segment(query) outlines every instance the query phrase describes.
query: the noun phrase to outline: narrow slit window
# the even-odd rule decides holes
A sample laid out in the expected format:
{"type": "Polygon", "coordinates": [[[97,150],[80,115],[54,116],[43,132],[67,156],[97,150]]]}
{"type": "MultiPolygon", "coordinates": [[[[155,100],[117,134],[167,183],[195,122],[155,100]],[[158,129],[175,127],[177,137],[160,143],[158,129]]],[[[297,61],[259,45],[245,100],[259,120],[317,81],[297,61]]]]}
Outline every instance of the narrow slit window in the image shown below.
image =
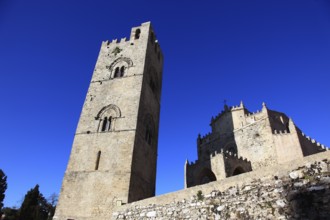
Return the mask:
{"type": "Polygon", "coordinates": [[[141,30],[139,29],[138,28],[135,32],[135,39],[139,39],[140,37],[141,30]]]}
{"type": "Polygon", "coordinates": [[[108,120],[107,127],[108,132],[110,130],[111,130],[112,119],[111,115],[108,120]]]}
{"type": "Polygon", "coordinates": [[[106,116],[103,120],[101,131],[106,131],[108,122],[108,118],[106,116]]]}
{"type": "Polygon", "coordinates": [[[152,91],[154,94],[156,91],[156,86],[153,80],[151,79],[150,78],[149,84],[152,91]]]}
{"type": "Polygon", "coordinates": [[[114,78],[120,77],[119,76],[119,67],[116,67],[115,69],[114,78]]]}
{"type": "Polygon", "coordinates": [[[99,166],[100,159],[101,153],[101,151],[98,151],[97,156],[95,167],[95,170],[98,170],[99,166]]]}
{"type": "Polygon", "coordinates": [[[151,133],[149,128],[146,129],[145,137],[145,141],[150,145],[151,144],[151,140],[152,138],[151,133]]]}
{"type": "Polygon", "coordinates": [[[125,72],[125,67],[123,65],[120,70],[120,77],[123,77],[125,72]]]}

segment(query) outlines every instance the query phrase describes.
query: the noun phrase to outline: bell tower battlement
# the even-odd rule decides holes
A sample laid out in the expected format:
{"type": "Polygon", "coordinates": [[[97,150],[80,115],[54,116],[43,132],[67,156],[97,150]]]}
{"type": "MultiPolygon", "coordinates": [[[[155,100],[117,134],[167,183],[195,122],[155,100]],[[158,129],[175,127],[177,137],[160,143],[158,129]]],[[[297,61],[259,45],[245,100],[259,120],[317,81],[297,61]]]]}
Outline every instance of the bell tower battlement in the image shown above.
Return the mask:
{"type": "Polygon", "coordinates": [[[54,218],[60,220],[75,219],[108,219],[112,212],[114,206],[123,204],[154,196],[155,190],[158,136],[162,78],[163,56],[150,22],[146,22],[137,27],[132,27],[129,39],[123,38],[119,40],[103,41],[101,47],[76,131],[69,161],[63,181],[59,200],[54,218]]]}

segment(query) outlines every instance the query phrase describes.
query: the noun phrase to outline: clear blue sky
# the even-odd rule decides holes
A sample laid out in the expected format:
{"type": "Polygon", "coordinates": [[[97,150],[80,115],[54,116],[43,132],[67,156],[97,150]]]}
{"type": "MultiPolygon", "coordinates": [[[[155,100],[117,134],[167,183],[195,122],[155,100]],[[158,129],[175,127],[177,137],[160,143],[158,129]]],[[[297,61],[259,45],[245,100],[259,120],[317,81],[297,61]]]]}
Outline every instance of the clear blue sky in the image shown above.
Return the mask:
{"type": "Polygon", "coordinates": [[[0,167],[8,176],[8,187],[5,200],[5,206],[18,206],[27,191],[39,183],[41,192],[47,197],[54,192],[59,193],[63,176],[66,168],[76,127],[100,46],[102,41],[129,36],[131,27],[137,26],[146,21],[151,21],[156,32],[165,57],[161,111],[157,183],[157,194],[183,189],[183,167],[186,159],[196,160],[196,140],[198,133],[204,134],[210,131],[209,120],[222,109],[224,98],[231,105],[238,105],[241,99],[252,112],[260,109],[263,101],[272,109],[287,113],[304,132],[324,144],[330,146],[330,88],[330,0],[259,0],[157,1],[146,0],[136,1],[118,1],[100,0],[88,1],[0,0],[0,93],[2,97],[0,104],[0,167]]]}

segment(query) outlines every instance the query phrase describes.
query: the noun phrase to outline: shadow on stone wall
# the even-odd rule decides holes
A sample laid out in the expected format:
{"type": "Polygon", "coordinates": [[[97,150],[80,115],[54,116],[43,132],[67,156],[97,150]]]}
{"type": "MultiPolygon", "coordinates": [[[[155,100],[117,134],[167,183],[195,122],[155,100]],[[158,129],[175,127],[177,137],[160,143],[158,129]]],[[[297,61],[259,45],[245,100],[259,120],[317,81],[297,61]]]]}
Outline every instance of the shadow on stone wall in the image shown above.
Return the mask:
{"type": "Polygon", "coordinates": [[[323,190],[317,190],[301,192],[296,192],[292,193],[288,199],[290,207],[290,211],[289,215],[295,219],[317,220],[322,219],[330,219],[330,210],[329,199],[330,195],[329,190],[321,189],[323,190]]]}
{"type": "Polygon", "coordinates": [[[232,220],[241,219],[247,220],[260,219],[320,220],[330,220],[330,161],[324,160],[318,162],[308,163],[299,168],[280,176],[269,175],[241,185],[232,186],[224,190],[221,190],[201,187],[195,195],[187,194],[185,199],[175,200],[165,204],[134,205],[126,207],[124,211],[114,213],[112,219],[161,219],[165,220],[180,219],[208,219],[213,220],[228,219],[232,220]]]}

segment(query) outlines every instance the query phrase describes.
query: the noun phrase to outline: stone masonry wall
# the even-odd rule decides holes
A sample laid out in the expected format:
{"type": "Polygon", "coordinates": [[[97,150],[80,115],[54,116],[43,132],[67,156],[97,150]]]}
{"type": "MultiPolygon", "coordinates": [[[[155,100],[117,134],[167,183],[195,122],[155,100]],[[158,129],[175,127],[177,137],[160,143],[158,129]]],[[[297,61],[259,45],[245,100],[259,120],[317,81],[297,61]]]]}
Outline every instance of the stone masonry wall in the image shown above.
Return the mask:
{"type": "Polygon", "coordinates": [[[328,150],[327,152],[310,156],[290,164],[283,165],[280,171],[276,167],[262,171],[256,171],[233,177],[227,179],[199,186],[157,197],[148,199],[118,207],[113,214],[112,219],[161,219],[165,220],[174,219],[217,219],[330,219],[330,154],[328,150]]]}
{"type": "Polygon", "coordinates": [[[124,203],[154,196],[157,150],[157,141],[159,114],[159,100],[150,100],[151,93],[146,80],[147,76],[158,74],[158,82],[153,81],[159,87],[158,96],[160,98],[162,62],[162,57],[159,45],[156,41],[150,22],[146,22],[137,27],[132,27],[130,38],[103,42],[100,51],[76,131],[68,165],[63,181],[54,219],[59,220],[76,219],[74,220],[91,219],[100,220],[109,219],[113,212],[112,207],[119,203],[124,203]],[[145,132],[141,135],[146,116],[151,115],[154,127],[152,135],[153,141],[145,141],[145,132]],[[152,67],[156,72],[147,71],[152,67]]]}

